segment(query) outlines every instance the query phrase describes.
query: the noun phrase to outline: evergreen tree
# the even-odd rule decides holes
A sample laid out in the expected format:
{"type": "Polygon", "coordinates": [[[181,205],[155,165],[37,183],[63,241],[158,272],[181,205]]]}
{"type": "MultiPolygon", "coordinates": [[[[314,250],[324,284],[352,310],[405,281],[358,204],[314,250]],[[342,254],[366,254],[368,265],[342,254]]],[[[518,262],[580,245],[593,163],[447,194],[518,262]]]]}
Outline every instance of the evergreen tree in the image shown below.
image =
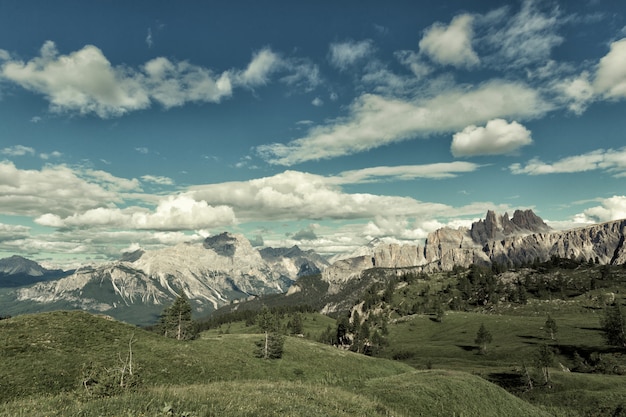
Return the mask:
{"type": "Polygon", "coordinates": [[[482,323],[476,335],[475,343],[479,346],[480,354],[485,354],[487,350],[487,345],[492,342],[492,335],[486,328],[482,323]]]}
{"type": "Polygon", "coordinates": [[[163,335],[167,337],[174,338],[178,340],[190,340],[196,337],[198,332],[196,324],[192,321],[192,306],[183,290],[170,307],[167,307],[162,313],[159,326],[163,335]]]}
{"type": "Polygon", "coordinates": [[[287,329],[290,334],[294,334],[298,335],[303,333],[303,318],[301,313],[296,312],[293,315],[290,319],[287,324],[287,329]]]}
{"type": "Polygon", "coordinates": [[[284,344],[284,337],[279,332],[280,323],[278,317],[274,314],[265,306],[257,317],[257,324],[264,333],[264,338],[257,343],[257,357],[265,359],[277,359],[282,357],[284,344]]]}
{"type": "Polygon", "coordinates": [[[554,354],[552,350],[546,343],[540,345],[539,350],[537,354],[536,360],[537,366],[541,369],[544,379],[544,383],[549,386],[550,380],[549,368],[554,364],[554,354]]]}
{"type": "Polygon", "coordinates": [[[551,340],[555,340],[556,334],[558,329],[557,326],[556,322],[549,314],[544,325],[545,332],[550,335],[551,340]]]}
{"type": "Polygon", "coordinates": [[[619,302],[615,302],[614,304],[605,308],[604,315],[601,321],[602,328],[605,334],[605,337],[608,344],[614,346],[618,346],[626,348],[626,325],[624,315],[621,306],[619,302]]]}

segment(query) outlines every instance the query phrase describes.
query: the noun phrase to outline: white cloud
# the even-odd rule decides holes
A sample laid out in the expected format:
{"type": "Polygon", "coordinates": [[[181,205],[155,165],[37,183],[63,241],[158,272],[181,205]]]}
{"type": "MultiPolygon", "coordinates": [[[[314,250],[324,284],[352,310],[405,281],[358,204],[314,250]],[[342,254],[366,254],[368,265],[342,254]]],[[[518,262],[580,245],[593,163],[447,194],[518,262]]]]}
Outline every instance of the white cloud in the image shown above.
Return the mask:
{"type": "Polygon", "coordinates": [[[35,154],[35,150],[31,147],[29,147],[21,145],[14,145],[16,146],[7,147],[1,150],[0,151],[1,154],[9,156],[20,156],[31,155],[31,156],[35,154]]]}
{"type": "Polygon", "coordinates": [[[482,123],[492,119],[501,117],[521,119],[535,117],[545,113],[550,106],[542,100],[538,92],[523,84],[495,80],[471,89],[451,89],[427,100],[413,102],[367,94],[361,96],[351,106],[349,116],[335,121],[327,125],[314,127],[308,131],[308,135],[285,144],[276,143],[257,147],[258,152],[268,163],[288,166],[307,161],[332,158],[369,150],[388,144],[418,137],[423,137],[436,133],[444,133],[460,129],[471,124],[482,123]]]}
{"type": "Polygon", "coordinates": [[[460,212],[483,214],[489,206],[480,204],[473,207],[455,208],[443,204],[424,202],[409,197],[378,195],[363,193],[345,193],[340,186],[346,184],[352,184],[392,178],[406,179],[422,177],[427,178],[443,178],[452,176],[459,172],[469,172],[476,168],[475,164],[453,163],[448,165],[430,166],[440,174],[430,175],[425,172],[426,166],[415,169],[411,167],[380,167],[357,171],[347,171],[336,176],[328,177],[295,171],[287,171],[273,176],[246,181],[191,186],[186,194],[196,200],[203,200],[214,206],[224,205],[232,208],[240,222],[256,221],[291,220],[334,220],[371,219],[383,213],[387,216],[400,216],[419,217],[425,219],[458,216],[460,212]]]}
{"type": "Polygon", "coordinates": [[[532,159],[524,166],[518,163],[510,165],[509,169],[514,174],[542,175],[547,174],[572,173],[598,170],[602,170],[613,174],[614,177],[626,177],[626,147],[618,150],[608,149],[609,150],[600,149],[584,154],[567,157],[553,163],[545,163],[538,159],[532,159]]]}
{"type": "Polygon", "coordinates": [[[604,222],[615,220],[626,219],[626,196],[615,196],[601,200],[601,205],[584,210],[584,212],[576,216],[576,220],[579,222],[593,223],[604,222]]]}
{"type": "Polygon", "coordinates": [[[438,179],[451,178],[456,176],[460,173],[472,172],[478,169],[479,165],[467,162],[456,161],[449,163],[439,163],[419,165],[395,166],[383,166],[373,167],[357,170],[344,171],[336,176],[328,178],[330,183],[341,184],[351,184],[375,182],[390,180],[410,180],[418,178],[438,179]]]}
{"type": "Polygon", "coordinates": [[[498,68],[521,67],[526,67],[530,65],[544,65],[549,59],[552,49],[562,43],[564,39],[556,32],[562,24],[559,9],[555,8],[545,12],[539,9],[543,2],[531,0],[524,0],[518,13],[512,16],[508,15],[508,7],[498,9],[478,19],[488,32],[485,41],[497,51],[485,60],[491,65],[498,68]]]}
{"type": "Polygon", "coordinates": [[[280,65],[276,65],[285,70],[289,73],[281,77],[279,80],[289,86],[300,88],[306,92],[310,92],[324,82],[320,73],[319,67],[307,59],[290,58],[288,59],[283,59],[280,65]]]}
{"type": "Polygon", "coordinates": [[[47,160],[53,158],[59,158],[63,155],[61,152],[57,151],[54,151],[50,153],[40,153],[39,156],[42,160],[47,160]]]}
{"type": "Polygon", "coordinates": [[[436,23],[424,31],[424,35],[419,43],[420,52],[426,54],[435,62],[445,65],[451,65],[457,67],[472,67],[477,65],[481,62],[472,47],[473,30],[472,27],[473,17],[467,14],[463,14],[455,17],[448,26],[440,23],[436,23]]]}
{"type": "Polygon", "coordinates": [[[229,207],[223,206],[211,207],[204,201],[197,201],[187,196],[171,196],[164,200],[160,201],[154,212],[150,212],[144,208],[132,207],[124,209],[99,207],[63,218],[57,215],[48,213],[36,218],[35,222],[43,226],[63,228],[108,227],[145,230],[194,230],[206,228],[230,226],[237,222],[233,210],[229,207]]]}
{"type": "Polygon", "coordinates": [[[282,61],[280,57],[269,48],[265,48],[255,53],[251,61],[246,69],[238,75],[237,79],[240,84],[251,87],[263,85],[267,84],[271,74],[282,66],[282,61]]]}
{"type": "Polygon", "coordinates": [[[140,178],[145,182],[152,183],[162,185],[172,185],[175,183],[174,182],[171,178],[163,176],[162,176],[145,175],[140,178]]]}
{"type": "Polygon", "coordinates": [[[153,44],[153,37],[151,28],[148,28],[147,33],[147,35],[145,41],[148,47],[151,48],[152,48],[153,44]]]}
{"type": "Polygon", "coordinates": [[[214,75],[210,70],[191,64],[185,61],[173,63],[166,58],[160,57],[147,62],[143,69],[147,76],[144,80],[147,93],[166,108],[181,106],[188,102],[202,102],[219,103],[224,97],[232,96],[232,86],[229,72],[225,72],[218,76],[214,75]]]}
{"type": "Polygon", "coordinates": [[[4,215],[36,216],[46,213],[54,213],[62,216],[85,210],[121,202],[122,198],[120,193],[139,190],[139,183],[136,179],[130,180],[117,177],[103,171],[83,169],[73,169],[64,165],[48,165],[39,170],[20,170],[11,162],[0,162],[0,206],[4,215]]]}
{"type": "Polygon", "coordinates": [[[609,99],[621,99],[626,98],[626,64],[626,37],[611,44],[609,53],[600,60],[593,85],[597,93],[609,99]]]}
{"type": "Polygon", "coordinates": [[[524,146],[528,145],[532,143],[531,132],[520,124],[514,121],[510,123],[502,119],[494,119],[487,122],[484,128],[473,125],[468,126],[462,131],[453,135],[453,139],[451,147],[452,154],[456,157],[463,156],[492,155],[509,154],[524,146]]]}
{"type": "Polygon", "coordinates": [[[429,65],[424,62],[421,56],[417,53],[413,51],[407,50],[402,50],[400,51],[396,51],[394,54],[396,58],[402,64],[409,68],[414,75],[418,79],[422,79],[431,73],[433,70],[429,65]]]}
{"type": "Polygon", "coordinates": [[[593,101],[595,92],[593,86],[589,80],[589,73],[585,71],[578,76],[573,78],[563,80],[558,82],[556,87],[559,92],[564,98],[569,110],[577,115],[581,115],[586,109],[589,104],[593,101]]]}
{"type": "Polygon", "coordinates": [[[312,102],[311,104],[317,107],[323,106],[324,103],[322,99],[318,97],[316,97],[312,102]]]}
{"type": "Polygon", "coordinates": [[[77,51],[61,56],[52,41],[46,41],[41,49],[40,55],[27,62],[14,60],[7,54],[5,62],[0,61],[0,78],[15,83],[28,90],[44,95],[50,103],[50,109],[55,112],[77,112],[81,114],[95,114],[102,118],[117,117],[134,110],[147,109],[155,101],[167,109],[191,102],[218,103],[225,98],[232,96],[234,87],[254,88],[269,83],[272,75],[280,70],[285,74],[281,81],[290,86],[299,86],[309,92],[322,82],[318,67],[307,60],[294,58],[285,60],[269,48],[265,48],[253,54],[251,61],[244,70],[233,69],[217,73],[207,68],[192,64],[186,61],[174,62],[165,57],[154,58],[137,69],[121,66],[113,66],[100,49],[92,45],[87,45],[77,51]]]}
{"type": "Polygon", "coordinates": [[[129,111],[149,107],[149,98],[138,79],[128,75],[124,69],[113,68],[100,49],[92,45],[88,45],[79,50],[68,55],[59,55],[53,42],[47,41],[41,49],[40,56],[26,63],[19,61],[7,61],[2,65],[0,73],[2,77],[18,84],[24,88],[45,95],[50,102],[52,111],[77,111],[81,114],[94,113],[101,117],[119,116],[129,111]]]}
{"type": "Polygon", "coordinates": [[[347,70],[358,62],[370,56],[374,50],[373,42],[370,40],[364,40],[359,42],[353,41],[340,42],[331,44],[329,50],[329,59],[331,64],[343,71],[347,70]]]}
{"type": "Polygon", "coordinates": [[[11,225],[0,223],[0,243],[8,241],[12,241],[21,240],[29,237],[30,233],[30,228],[25,226],[17,225],[11,225]]]}

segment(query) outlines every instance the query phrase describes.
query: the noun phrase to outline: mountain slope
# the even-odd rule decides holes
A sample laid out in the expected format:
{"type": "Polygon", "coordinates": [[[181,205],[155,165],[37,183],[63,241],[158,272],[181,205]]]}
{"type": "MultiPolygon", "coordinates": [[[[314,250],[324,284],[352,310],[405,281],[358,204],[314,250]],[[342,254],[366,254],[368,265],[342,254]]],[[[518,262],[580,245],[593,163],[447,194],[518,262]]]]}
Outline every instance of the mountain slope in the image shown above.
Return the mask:
{"type": "Polygon", "coordinates": [[[252,247],[249,241],[242,236],[224,233],[207,239],[201,244],[182,244],[154,251],[138,252],[124,256],[124,260],[93,267],[81,268],[70,276],[56,281],[41,283],[15,291],[16,301],[21,304],[34,302],[33,311],[61,308],[78,308],[96,312],[105,312],[115,317],[137,323],[148,323],[154,321],[162,309],[172,301],[180,291],[184,291],[191,301],[197,313],[207,313],[234,300],[259,295],[285,292],[298,277],[308,273],[317,273],[327,265],[322,258],[311,252],[304,252],[297,248],[282,251],[266,249],[264,255],[252,247]]]}
{"type": "Polygon", "coordinates": [[[54,279],[68,274],[61,270],[50,270],[43,267],[36,262],[17,255],[6,258],[0,259],[0,288],[7,287],[18,287],[32,284],[38,282],[54,279]]]}
{"type": "Polygon", "coordinates": [[[178,415],[263,416],[286,415],[302,416],[399,415],[419,415],[544,416],[542,411],[477,376],[459,372],[439,371],[418,371],[400,362],[368,357],[295,337],[286,337],[284,357],[278,361],[268,361],[255,358],[252,352],[260,334],[245,335],[231,334],[185,342],[174,341],[124,324],[81,312],[57,312],[35,315],[27,315],[0,321],[1,342],[0,360],[0,416],[82,415],[86,417],[106,415],[178,415]],[[103,399],[86,396],[80,382],[87,366],[116,371],[131,344],[133,359],[142,384],[138,391],[103,399]]]}
{"type": "Polygon", "coordinates": [[[498,263],[518,265],[535,261],[545,261],[554,256],[563,258],[589,260],[602,264],[622,264],[626,262],[626,249],[624,242],[626,227],[626,220],[615,221],[564,231],[552,231],[539,217],[530,211],[516,211],[513,218],[509,219],[508,215],[498,216],[489,210],[485,219],[474,223],[470,229],[464,228],[455,229],[445,228],[439,229],[429,234],[424,245],[381,244],[369,248],[365,255],[339,260],[322,272],[322,279],[330,284],[330,291],[338,292],[342,286],[365,270],[373,267],[388,268],[412,268],[417,271],[431,272],[452,270],[454,266],[467,267],[472,264],[487,264],[498,263]]]}

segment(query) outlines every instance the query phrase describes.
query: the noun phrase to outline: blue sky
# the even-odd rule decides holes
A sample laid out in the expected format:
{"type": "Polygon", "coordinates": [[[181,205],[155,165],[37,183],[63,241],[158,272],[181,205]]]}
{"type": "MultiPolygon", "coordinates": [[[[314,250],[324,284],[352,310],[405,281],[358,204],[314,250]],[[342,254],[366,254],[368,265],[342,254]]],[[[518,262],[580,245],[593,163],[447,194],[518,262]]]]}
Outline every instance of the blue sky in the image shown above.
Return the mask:
{"type": "Polygon", "coordinates": [[[626,118],[626,3],[619,1],[348,1],[336,2],[168,1],[44,2],[0,0],[0,256],[18,254],[42,261],[69,263],[115,259],[125,250],[141,247],[147,249],[200,239],[224,231],[242,233],[257,245],[288,246],[295,244],[327,254],[347,253],[375,238],[402,243],[423,242],[429,232],[444,226],[467,226],[491,209],[501,213],[531,208],[554,228],[561,229],[626,217],[626,118]]]}

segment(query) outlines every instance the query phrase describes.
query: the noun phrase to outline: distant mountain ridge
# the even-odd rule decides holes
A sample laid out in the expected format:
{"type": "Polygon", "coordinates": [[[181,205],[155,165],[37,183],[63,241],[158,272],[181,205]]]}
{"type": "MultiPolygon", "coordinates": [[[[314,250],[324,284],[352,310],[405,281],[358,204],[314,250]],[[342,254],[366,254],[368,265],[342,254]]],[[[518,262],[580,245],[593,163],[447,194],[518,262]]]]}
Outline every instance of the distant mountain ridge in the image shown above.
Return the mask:
{"type": "MultiPolygon", "coordinates": [[[[207,314],[234,301],[272,294],[297,294],[304,302],[316,304],[317,300],[304,299],[344,293],[365,271],[374,268],[388,269],[389,274],[404,271],[429,272],[450,270],[456,266],[467,267],[473,264],[488,264],[497,263],[515,265],[547,260],[554,256],[595,262],[601,264],[626,264],[626,248],[624,242],[626,219],[557,232],[549,228],[544,221],[530,210],[518,211],[511,217],[488,211],[485,219],[474,222],[470,228],[453,229],[445,227],[430,233],[423,245],[405,244],[390,244],[374,241],[354,252],[353,256],[330,263],[313,251],[304,251],[298,247],[255,249],[243,235],[224,233],[210,237],[199,244],[185,243],[153,251],[139,250],[124,254],[119,261],[79,269],[66,277],[25,286],[23,281],[9,294],[2,295],[3,313],[14,314],[11,307],[20,312],[51,310],[61,308],[77,308],[104,313],[135,323],[152,323],[161,311],[182,291],[189,297],[197,313],[207,314]],[[319,274],[316,290],[307,292],[298,283],[299,278],[319,274]]],[[[0,260],[1,271],[29,271],[36,274],[40,269],[20,256],[0,260]]]]}
{"type": "Polygon", "coordinates": [[[205,314],[233,300],[260,295],[285,292],[301,275],[320,273],[328,264],[323,258],[311,251],[303,251],[296,247],[285,249],[266,248],[260,251],[253,248],[248,240],[241,235],[224,233],[207,239],[201,244],[186,243],[153,251],[138,251],[124,254],[121,260],[100,265],[81,268],[65,278],[49,282],[43,282],[15,290],[15,296],[18,303],[36,303],[38,308],[52,309],[56,306],[102,312],[131,320],[133,310],[142,310],[142,321],[151,321],[183,290],[192,301],[197,312],[205,314]]]}
{"type": "Polygon", "coordinates": [[[65,275],[62,270],[50,270],[43,267],[36,262],[17,255],[10,256],[12,257],[0,259],[0,288],[5,287],[18,287],[32,284],[37,282],[50,280],[65,275]]]}
{"type": "Polygon", "coordinates": [[[375,267],[388,268],[411,268],[426,272],[451,270],[455,266],[467,267],[474,263],[483,264],[499,263],[517,265],[538,260],[543,262],[553,256],[577,259],[592,260],[602,264],[621,264],[626,262],[626,249],[624,243],[626,220],[620,220],[563,231],[552,230],[544,221],[530,210],[522,211],[517,210],[511,219],[506,213],[500,217],[492,211],[488,211],[485,219],[472,224],[471,228],[452,229],[445,227],[430,233],[423,245],[380,244],[371,248],[363,255],[337,261],[323,271],[322,279],[330,284],[329,291],[339,291],[345,283],[360,275],[362,271],[375,267]]]}

